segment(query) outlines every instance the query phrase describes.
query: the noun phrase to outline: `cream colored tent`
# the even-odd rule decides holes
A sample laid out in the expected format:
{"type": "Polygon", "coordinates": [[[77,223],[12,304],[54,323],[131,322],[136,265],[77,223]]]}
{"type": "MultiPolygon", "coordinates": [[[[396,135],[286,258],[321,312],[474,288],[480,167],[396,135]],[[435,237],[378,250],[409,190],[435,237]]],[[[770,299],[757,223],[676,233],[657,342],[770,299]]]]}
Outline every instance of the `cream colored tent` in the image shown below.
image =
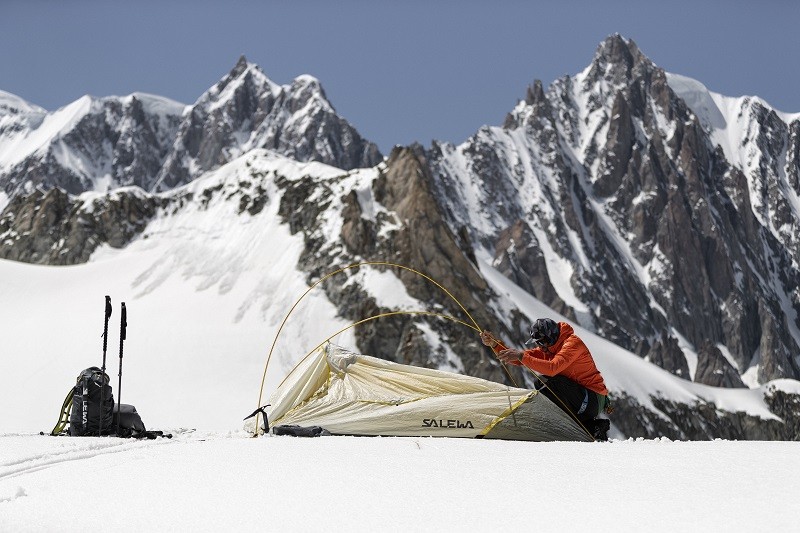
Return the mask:
{"type": "Polygon", "coordinates": [[[383,436],[432,436],[547,441],[561,440],[588,441],[593,440],[572,418],[535,390],[515,388],[481,379],[447,372],[404,365],[350,352],[333,344],[326,344],[300,363],[287,377],[270,399],[269,421],[272,428],[279,425],[320,426],[332,434],[383,436]]]}

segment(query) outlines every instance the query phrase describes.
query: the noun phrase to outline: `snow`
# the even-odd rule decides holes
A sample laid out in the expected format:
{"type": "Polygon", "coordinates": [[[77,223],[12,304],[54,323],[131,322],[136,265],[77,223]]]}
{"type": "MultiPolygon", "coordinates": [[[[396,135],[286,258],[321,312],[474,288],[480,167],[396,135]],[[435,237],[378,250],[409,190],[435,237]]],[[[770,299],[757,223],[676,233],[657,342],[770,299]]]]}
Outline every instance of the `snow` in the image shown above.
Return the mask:
{"type": "MultiPolygon", "coordinates": [[[[128,310],[128,335],[125,345],[125,401],[136,405],[147,424],[156,427],[190,426],[213,431],[241,429],[241,418],[256,407],[268,351],[289,309],[311,283],[295,266],[303,249],[302,235],[292,235],[277,214],[280,192],[274,182],[277,177],[294,180],[310,176],[330,187],[334,202],[346,196],[346,190],[363,190],[378,174],[370,170],[349,173],[318,163],[298,163],[265,150],[253,151],[175,191],[161,195],[164,206],[139,237],[124,249],[99,248],[87,264],[68,267],[45,267],[0,260],[0,337],[3,341],[0,376],[26,376],[25,380],[10,379],[4,393],[20,401],[0,403],[1,431],[48,431],[55,422],[58,407],[77,374],[84,368],[102,363],[102,296],[110,294],[116,310],[124,300],[128,310]],[[240,196],[259,187],[265,190],[266,204],[259,214],[239,213],[240,196]],[[28,391],[30,381],[36,383],[37,395],[28,391]]],[[[722,390],[682,380],[576,325],[576,329],[594,354],[611,390],[634,396],[643,406],[654,409],[652,395],[690,404],[704,400],[731,411],[741,410],[766,419],[775,418],[763,402],[764,387],[747,390],[722,390]]],[[[350,322],[341,318],[322,290],[313,291],[298,304],[277,342],[263,393],[268,394],[305,353],[350,322]]],[[[501,300],[493,303],[500,317],[508,317],[515,308],[531,318],[556,314],[489,266],[490,256],[478,249],[481,270],[501,300]]],[[[393,272],[364,267],[340,279],[357,278],[383,308],[432,311],[409,295],[393,272]]],[[[112,315],[107,367],[112,377],[118,370],[118,316],[112,315]]],[[[340,233],[341,217],[331,217],[318,235],[330,241],[340,233]]],[[[80,196],[87,211],[104,197],[96,191],[80,196]]],[[[338,335],[336,343],[354,347],[353,330],[338,335]]],[[[143,196],[146,192],[131,186],[126,192],[143,196]]],[[[451,367],[458,368],[451,353],[444,353],[451,367]]]]}
{"type": "Polygon", "coordinates": [[[0,168],[9,168],[34,153],[46,147],[76,125],[92,109],[93,99],[89,96],[84,96],[74,102],[52,113],[47,114],[39,126],[31,130],[25,130],[20,134],[14,135],[8,140],[0,144],[0,168]]]}
{"type": "Polygon", "coordinates": [[[572,264],[569,261],[557,254],[550,244],[547,231],[534,227],[533,229],[542,252],[544,256],[547,273],[553,287],[560,298],[578,313],[590,313],[589,309],[579,298],[575,293],[571,281],[574,271],[572,264]]]}
{"type": "MultiPolygon", "coordinates": [[[[146,111],[157,113],[161,118],[171,114],[179,114],[185,106],[169,99],[140,93],[125,97],[112,97],[97,99],[87,95],[52,113],[34,109],[26,111],[26,116],[32,119],[27,127],[10,131],[0,144],[0,168],[10,168],[36,153],[43,153],[50,149],[58,162],[82,175],[96,177],[101,183],[97,190],[102,190],[108,180],[103,176],[110,171],[110,162],[104,167],[98,167],[83,154],[71,149],[63,143],[62,138],[75,128],[87,115],[99,112],[103,105],[110,100],[116,100],[128,105],[134,96],[141,100],[146,111]]],[[[110,152],[110,146],[102,146],[106,152],[110,152]]],[[[106,153],[106,159],[110,161],[110,153],[106,153]]]]}
{"type": "Polygon", "coordinates": [[[425,311],[419,308],[419,302],[408,294],[405,286],[394,273],[386,271],[383,272],[366,267],[359,270],[359,272],[351,276],[346,285],[354,281],[358,281],[359,285],[363,287],[368,287],[371,295],[375,297],[376,303],[379,307],[395,310],[425,311]]]}
{"type": "Polygon", "coordinates": [[[10,201],[10,200],[8,196],[4,191],[0,191],[0,213],[4,212],[3,211],[10,201]]]}
{"type": "Polygon", "coordinates": [[[713,92],[700,82],[688,77],[672,73],[666,73],[669,86],[684,100],[710,134],[713,144],[721,146],[728,161],[744,170],[746,164],[744,140],[754,138],[747,133],[749,114],[746,108],[757,102],[763,106],[774,111],[779,118],[787,124],[800,119],[800,113],[787,113],[776,110],[766,102],[759,98],[750,96],[730,97],[713,92]]]}
{"type": "Polygon", "coordinates": [[[45,110],[26,101],[20,97],[11,93],[1,90],[0,91],[0,116],[7,114],[34,113],[40,114],[45,112],[45,110]]]}
{"type": "MultiPolygon", "coordinates": [[[[152,115],[156,115],[160,117],[180,116],[192,107],[162,96],[139,92],[135,92],[127,96],[119,98],[124,104],[129,105],[134,97],[141,102],[146,113],[152,115]]],[[[108,97],[112,99],[118,97],[108,97]]]]}
{"type": "Polygon", "coordinates": [[[219,90],[220,84],[217,84],[209,89],[205,94],[198,99],[197,104],[207,101],[211,103],[207,110],[211,112],[222,107],[232,100],[239,87],[248,80],[264,90],[268,94],[277,97],[283,88],[271,81],[256,64],[248,62],[245,69],[235,78],[231,79],[227,75],[220,83],[226,82],[221,91],[219,90]]]}
{"type": "Polygon", "coordinates": [[[605,443],[533,443],[439,438],[265,437],[253,439],[242,433],[196,433],[177,434],[172,440],[138,441],[109,438],[57,438],[34,435],[0,435],[0,530],[24,532],[51,531],[86,531],[95,519],[102,531],[238,531],[251,530],[302,531],[330,530],[353,531],[504,531],[529,529],[532,524],[544,531],[584,530],[643,531],[791,531],[800,508],[800,455],[794,442],[688,442],[628,440],[605,443]]]}

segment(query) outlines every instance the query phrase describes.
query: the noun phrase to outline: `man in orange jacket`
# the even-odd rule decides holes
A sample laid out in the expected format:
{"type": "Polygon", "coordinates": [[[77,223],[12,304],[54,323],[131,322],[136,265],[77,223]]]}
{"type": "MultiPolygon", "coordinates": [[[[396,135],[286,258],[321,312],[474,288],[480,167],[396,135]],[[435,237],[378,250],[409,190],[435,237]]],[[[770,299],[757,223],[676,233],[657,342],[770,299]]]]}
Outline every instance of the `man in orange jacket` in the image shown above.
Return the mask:
{"type": "Polygon", "coordinates": [[[502,362],[518,366],[523,365],[549,378],[537,388],[559,407],[575,416],[593,436],[596,440],[607,440],[607,434],[610,424],[608,420],[596,418],[608,407],[608,392],[601,374],[597,368],[589,350],[570,325],[564,322],[559,323],[547,318],[537,319],[531,327],[530,332],[531,336],[525,345],[533,345],[532,349],[520,350],[507,347],[486,330],[480,334],[482,342],[491,348],[502,362]]]}

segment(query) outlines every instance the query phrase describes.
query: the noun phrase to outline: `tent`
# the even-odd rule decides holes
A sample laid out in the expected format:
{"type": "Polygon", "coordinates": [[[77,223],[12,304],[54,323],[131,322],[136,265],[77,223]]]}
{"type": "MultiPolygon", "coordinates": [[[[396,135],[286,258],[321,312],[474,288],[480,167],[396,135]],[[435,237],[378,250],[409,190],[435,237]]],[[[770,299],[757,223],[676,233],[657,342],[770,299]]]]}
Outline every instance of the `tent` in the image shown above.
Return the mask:
{"type": "Polygon", "coordinates": [[[591,437],[567,414],[536,390],[517,388],[473,377],[442,371],[405,365],[351,352],[328,342],[313,352],[293,369],[270,398],[269,420],[271,427],[287,425],[304,427],[318,426],[335,435],[392,436],[428,436],[501,439],[539,441],[592,441],[591,437]]]}

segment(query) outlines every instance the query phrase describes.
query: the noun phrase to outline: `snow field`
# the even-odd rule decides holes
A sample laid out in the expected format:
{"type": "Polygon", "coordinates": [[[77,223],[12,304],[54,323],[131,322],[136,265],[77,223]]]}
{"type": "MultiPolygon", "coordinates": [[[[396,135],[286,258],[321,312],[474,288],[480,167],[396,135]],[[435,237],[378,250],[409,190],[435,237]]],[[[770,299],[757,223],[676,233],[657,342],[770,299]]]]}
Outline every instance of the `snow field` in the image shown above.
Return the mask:
{"type": "Polygon", "coordinates": [[[800,508],[800,455],[797,442],[688,442],[629,440],[604,443],[533,443],[464,439],[323,437],[316,439],[285,437],[250,438],[245,432],[177,434],[172,440],[136,441],[113,438],[62,438],[31,435],[0,435],[0,531],[86,531],[89,516],[98,518],[104,531],[238,531],[247,529],[285,531],[457,531],[535,529],[545,531],[791,531],[800,508]]]}

